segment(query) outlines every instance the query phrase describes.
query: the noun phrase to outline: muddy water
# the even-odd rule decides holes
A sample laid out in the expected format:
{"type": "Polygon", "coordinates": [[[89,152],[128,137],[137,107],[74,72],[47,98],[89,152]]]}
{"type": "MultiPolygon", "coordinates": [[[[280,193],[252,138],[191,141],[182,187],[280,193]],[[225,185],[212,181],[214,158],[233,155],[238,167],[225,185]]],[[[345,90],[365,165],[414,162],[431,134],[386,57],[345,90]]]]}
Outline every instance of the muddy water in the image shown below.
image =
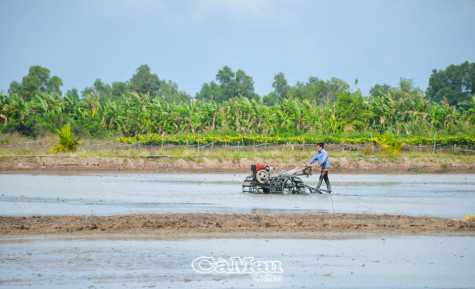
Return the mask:
{"type": "MultiPolygon", "coordinates": [[[[246,175],[232,174],[200,174],[188,175],[184,174],[130,175],[73,175],[69,176],[47,175],[0,175],[0,215],[43,215],[82,214],[105,215],[147,213],[182,212],[199,212],[233,214],[256,213],[338,212],[347,213],[402,214],[417,216],[422,215],[455,218],[475,213],[475,175],[330,175],[334,192],[329,195],[258,195],[241,193],[241,184],[246,175]]],[[[316,184],[317,175],[303,181],[312,186],[316,184]]]]}
{"type": "MultiPolygon", "coordinates": [[[[189,235],[163,239],[158,236],[116,235],[0,236],[0,288],[245,288],[474,288],[475,251],[473,247],[474,234],[446,234],[409,236],[350,234],[314,234],[298,233],[290,235],[279,233],[264,235],[232,234],[189,235]],[[250,260],[275,266],[251,266],[250,260]],[[208,262],[198,263],[192,261],[204,256],[208,262]],[[210,263],[211,257],[220,263],[210,263]],[[243,263],[231,263],[236,259],[243,263]]],[[[42,215],[85,214],[101,215],[176,212],[244,213],[263,212],[293,213],[307,211],[398,214],[439,216],[453,218],[475,213],[475,175],[331,175],[334,192],[330,195],[253,195],[241,193],[241,183],[246,175],[201,175],[0,175],[0,215],[42,215]]],[[[315,186],[317,176],[303,181],[315,186]]]]}
{"type": "Polygon", "coordinates": [[[194,288],[473,288],[475,281],[473,270],[475,266],[475,251],[473,247],[473,236],[456,235],[420,236],[371,236],[349,237],[334,235],[327,238],[293,239],[257,238],[203,238],[167,240],[151,239],[86,239],[85,236],[66,239],[62,237],[26,237],[22,239],[0,239],[0,288],[194,288]],[[195,259],[203,256],[213,257],[216,262],[220,257],[237,271],[215,272],[222,267],[210,262],[203,263],[193,269],[192,264],[195,259]],[[271,261],[277,265],[260,271],[245,260],[251,256],[252,261],[271,261]],[[231,263],[231,257],[237,257],[243,263],[231,263]]]}

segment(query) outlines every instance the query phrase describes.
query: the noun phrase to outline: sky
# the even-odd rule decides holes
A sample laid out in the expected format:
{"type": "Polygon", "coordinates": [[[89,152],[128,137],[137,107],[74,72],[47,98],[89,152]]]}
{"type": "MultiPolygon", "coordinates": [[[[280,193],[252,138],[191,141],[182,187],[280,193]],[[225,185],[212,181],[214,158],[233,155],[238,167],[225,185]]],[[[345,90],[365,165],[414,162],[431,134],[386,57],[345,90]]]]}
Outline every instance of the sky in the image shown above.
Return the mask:
{"type": "Polygon", "coordinates": [[[115,81],[129,81],[140,65],[147,64],[160,79],[175,81],[179,88],[194,96],[204,83],[216,80],[216,73],[226,65],[234,71],[241,69],[254,79],[255,92],[262,96],[272,91],[272,83],[275,75],[282,71],[290,85],[307,81],[311,76],[327,81],[336,76],[348,83],[353,91],[360,89],[365,96],[376,83],[397,86],[401,78],[413,79],[415,86],[425,90],[433,69],[444,69],[451,64],[459,64],[465,61],[475,62],[475,0],[339,0],[331,1],[309,0],[67,0],[0,0],[0,90],[7,92],[12,81],[20,82],[32,65],[41,65],[63,80],[62,92],[75,88],[81,91],[99,78],[108,85],[115,81]]]}

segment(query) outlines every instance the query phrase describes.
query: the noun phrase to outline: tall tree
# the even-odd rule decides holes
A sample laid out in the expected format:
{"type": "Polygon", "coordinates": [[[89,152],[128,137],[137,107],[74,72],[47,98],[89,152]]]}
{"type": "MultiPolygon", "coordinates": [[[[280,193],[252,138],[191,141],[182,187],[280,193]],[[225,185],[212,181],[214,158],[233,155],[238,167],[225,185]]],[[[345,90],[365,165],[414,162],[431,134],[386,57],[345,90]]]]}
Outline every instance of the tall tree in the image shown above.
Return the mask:
{"type": "Polygon", "coordinates": [[[135,92],[139,94],[145,94],[150,95],[151,100],[152,99],[157,96],[161,86],[160,80],[157,74],[151,73],[150,67],[145,64],[138,67],[135,73],[130,80],[128,85],[127,90],[131,92],[135,92]]]}
{"type": "Polygon", "coordinates": [[[386,95],[392,88],[390,85],[386,84],[381,85],[379,84],[375,84],[370,90],[370,96],[375,97],[386,95]]]}
{"type": "Polygon", "coordinates": [[[414,80],[412,79],[408,79],[400,78],[400,83],[399,81],[398,87],[392,88],[390,91],[393,99],[396,100],[406,99],[410,97],[414,97],[423,94],[422,90],[414,85],[414,80]]]}
{"type": "Polygon", "coordinates": [[[280,95],[274,91],[271,91],[270,93],[264,96],[262,100],[263,100],[263,104],[270,106],[273,106],[278,104],[282,100],[280,95]]]}
{"type": "Polygon", "coordinates": [[[123,97],[125,94],[126,96],[127,83],[123,82],[121,82],[115,81],[117,82],[112,82],[111,91],[111,96],[112,98],[117,99],[123,97]]]}
{"type": "Polygon", "coordinates": [[[433,70],[429,80],[429,85],[426,92],[427,97],[431,100],[440,103],[444,97],[447,99],[449,104],[459,106],[461,103],[470,101],[472,96],[475,95],[475,63],[470,63],[467,61],[459,65],[450,65],[444,70],[433,70]]]}
{"type": "Polygon", "coordinates": [[[234,82],[235,77],[235,73],[228,66],[224,66],[223,69],[219,70],[216,76],[216,80],[217,80],[220,86],[221,93],[221,97],[222,98],[217,101],[225,101],[237,96],[237,88],[235,80],[234,82]]]}
{"type": "Polygon", "coordinates": [[[46,83],[46,92],[53,93],[61,94],[61,89],[60,89],[63,84],[62,79],[57,76],[52,76],[46,83]]]}
{"type": "Polygon", "coordinates": [[[335,102],[338,96],[340,91],[344,91],[348,89],[349,86],[344,81],[337,78],[333,78],[328,81],[324,81],[316,77],[309,77],[308,81],[307,83],[297,82],[296,85],[290,88],[288,94],[288,98],[297,98],[303,100],[315,101],[318,105],[325,104],[329,104],[335,102]]]}
{"type": "Polygon", "coordinates": [[[259,96],[254,92],[254,82],[252,78],[253,77],[248,76],[243,70],[238,70],[236,73],[234,82],[236,83],[235,85],[237,90],[236,92],[236,96],[241,96],[246,98],[250,100],[255,99],[259,96]]]}
{"type": "Polygon", "coordinates": [[[248,76],[243,70],[239,70],[235,73],[227,66],[225,66],[219,70],[216,76],[217,83],[213,81],[203,84],[200,93],[196,93],[196,99],[208,101],[207,100],[213,99],[218,102],[223,102],[236,97],[244,97],[248,99],[255,99],[259,97],[254,91],[254,83],[252,77],[248,76]]]}
{"type": "Polygon", "coordinates": [[[337,121],[341,124],[343,130],[344,128],[350,126],[354,129],[360,130],[366,128],[369,122],[370,112],[366,108],[364,104],[364,99],[359,92],[353,93],[348,92],[350,91],[341,91],[335,103],[336,117],[337,121]]]}
{"type": "Polygon", "coordinates": [[[66,92],[66,96],[69,96],[74,99],[78,100],[79,98],[79,94],[77,89],[75,88],[73,88],[71,89],[66,92]]]}
{"type": "Polygon", "coordinates": [[[110,85],[103,82],[102,81],[100,78],[97,78],[94,83],[94,89],[97,94],[104,98],[109,98],[111,95],[111,89],[110,85]]]}
{"type": "Polygon", "coordinates": [[[93,86],[86,87],[82,92],[82,96],[84,97],[89,94],[94,94],[104,99],[109,98],[111,95],[111,86],[105,83],[99,78],[98,78],[94,81],[93,86]]]}
{"type": "Polygon", "coordinates": [[[61,78],[54,76],[50,78],[50,70],[46,68],[39,66],[30,66],[29,72],[27,76],[23,77],[21,84],[21,86],[18,82],[14,81],[10,84],[9,92],[17,94],[25,100],[28,101],[34,98],[36,94],[45,93],[43,92],[61,94],[60,88],[63,84],[61,78]]]}
{"type": "Polygon", "coordinates": [[[19,95],[21,94],[22,86],[19,82],[15,81],[13,81],[10,83],[10,87],[8,91],[8,92],[11,97],[14,93],[14,95],[19,95]]]}
{"type": "Polygon", "coordinates": [[[212,81],[208,84],[209,83],[204,83],[201,88],[200,92],[195,94],[197,95],[194,97],[198,100],[208,101],[210,100],[214,100],[220,102],[221,102],[222,97],[221,88],[216,82],[212,81]]]}
{"type": "Polygon", "coordinates": [[[285,78],[284,73],[280,72],[278,74],[274,76],[274,81],[272,84],[273,89],[274,87],[274,92],[278,95],[277,104],[279,101],[279,99],[283,99],[287,98],[287,95],[289,90],[289,86],[286,79],[285,78]]]}
{"type": "Polygon", "coordinates": [[[178,90],[178,86],[175,82],[171,81],[166,82],[164,80],[161,84],[161,88],[159,94],[159,96],[163,99],[168,102],[174,102],[187,101],[191,99],[191,98],[186,92],[178,90]]]}

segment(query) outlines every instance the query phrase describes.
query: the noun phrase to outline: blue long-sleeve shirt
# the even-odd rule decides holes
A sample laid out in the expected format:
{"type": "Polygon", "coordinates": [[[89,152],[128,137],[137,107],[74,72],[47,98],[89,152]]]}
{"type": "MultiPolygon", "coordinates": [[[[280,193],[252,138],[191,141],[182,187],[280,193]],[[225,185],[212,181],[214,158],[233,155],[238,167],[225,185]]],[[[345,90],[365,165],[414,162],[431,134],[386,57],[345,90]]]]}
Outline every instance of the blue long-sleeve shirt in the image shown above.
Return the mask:
{"type": "Polygon", "coordinates": [[[330,166],[328,158],[328,154],[324,149],[320,149],[315,155],[309,162],[311,164],[312,164],[317,161],[318,161],[318,164],[320,164],[320,170],[329,170],[330,168],[330,166]]]}

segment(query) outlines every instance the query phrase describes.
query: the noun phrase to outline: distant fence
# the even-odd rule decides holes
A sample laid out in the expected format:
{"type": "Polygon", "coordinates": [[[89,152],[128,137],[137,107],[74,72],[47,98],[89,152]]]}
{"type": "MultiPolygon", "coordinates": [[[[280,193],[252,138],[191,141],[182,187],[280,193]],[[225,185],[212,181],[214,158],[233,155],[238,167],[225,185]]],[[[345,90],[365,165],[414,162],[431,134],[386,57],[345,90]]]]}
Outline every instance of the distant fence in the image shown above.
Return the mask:
{"type": "MultiPolygon", "coordinates": [[[[146,150],[157,149],[174,150],[183,148],[199,150],[211,150],[215,149],[226,150],[291,150],[300,151],[315,150],[315,144],[271,144],[267,143],[255,144],[239,144],[213,143],[201,144],[197,143],[193,144],[143,144],[139,142],[132,144],[119,143],[115,140],[98,142],[94,141],[86,141],[81,143],[79,147],[79,151],[84,150],[146,150]]],[[[437,152],[459,152],[471,154],[475,153],[475,149],[469,146],[451,145],[436,144],[432,145],[404,145],[400,151],[437,152]]],[[[0,144],[0,150],[11,151],[19,151],[28,152],[42,150],[46,153],[50,147],[56,145],[56,143],[47,139],[38,140],[12,144],[0,144]]],[[[329,143],[324,146],[329,151],[360,151],[366,153],[373,151],[377,151],[381,149],[379,145],[374,143],[368,144],[351,144],[341,143],[337,144],[329,143]]]]}

